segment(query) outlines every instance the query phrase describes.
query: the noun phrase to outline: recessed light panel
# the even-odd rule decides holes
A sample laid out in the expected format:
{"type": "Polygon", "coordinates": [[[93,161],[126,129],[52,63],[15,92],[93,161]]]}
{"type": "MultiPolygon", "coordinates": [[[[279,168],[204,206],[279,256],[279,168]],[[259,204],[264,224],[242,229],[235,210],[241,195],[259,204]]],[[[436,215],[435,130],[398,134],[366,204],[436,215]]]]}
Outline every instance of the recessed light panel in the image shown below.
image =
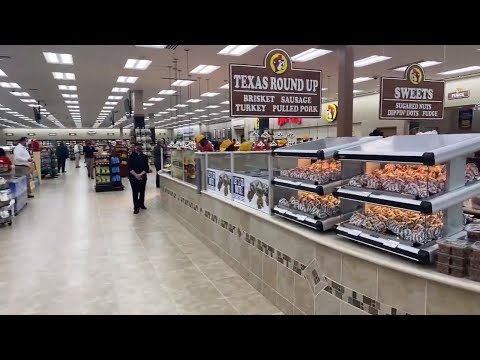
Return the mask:
{"type": "Polygon", "coordinates": [[[145,70],[149,67],[152,61],[143,59],[128,59],[124,67],[124,68],[128,69],[145,70]]]}
{"type": "Polygon", "coordinates": [[[75,80],[75,75],[76,74],[72,73],[53,72],[52,73],[53,77],[57,80],[75,80]]]}
{"type": "Polygon", "coordinates": [[[220,68],[220,66],[212,65],[200,65],[190,71],[190,73],[195,74],[209,74],[220,68]]]}
{"type": "Polygon", "coordinates": [[[55,53],[47,52],[43,52],[44,56],[47,62],[47,63],[56,64],[69,65],[73,65],[73,56],[70,54],[55,53]]]}
{"type": "Polygon", "coordinates": [[[217,53],[221,55],[240,56],[244,54],[258,46],[259,45],[229,45],[225,47],[225,48],[217,53]]]}

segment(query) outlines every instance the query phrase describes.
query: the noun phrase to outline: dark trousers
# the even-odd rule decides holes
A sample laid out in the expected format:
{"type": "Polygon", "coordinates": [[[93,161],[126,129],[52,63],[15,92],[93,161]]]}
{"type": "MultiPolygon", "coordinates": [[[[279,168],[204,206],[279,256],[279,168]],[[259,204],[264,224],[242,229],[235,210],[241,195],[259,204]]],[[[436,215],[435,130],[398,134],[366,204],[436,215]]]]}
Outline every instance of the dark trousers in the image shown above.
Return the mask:
{"type": "Polygon", "coordinates": [[[133,199],[134,209],[138,209],[142,206],[144,206],[145,193],[146,181],[148,180],[138,180],[135,178],[129,177],[130,184],[131,184],[133,199]]]}
{"type": "Polygon", "coordinates": [[[58,164],[58,172],[61,172],[59,171],[65,172],[65,170],[66,158],[60,158],[60,156],[57,160],[58,164]]]}
{"type": "Polygon", "coordinates": [[[156,175],[156,186],[157,188],[160,187],[160,176],[158,175],[158,171],[162,170],[161,169],[161,162],[159,161],[155,161],[156,175]]]}

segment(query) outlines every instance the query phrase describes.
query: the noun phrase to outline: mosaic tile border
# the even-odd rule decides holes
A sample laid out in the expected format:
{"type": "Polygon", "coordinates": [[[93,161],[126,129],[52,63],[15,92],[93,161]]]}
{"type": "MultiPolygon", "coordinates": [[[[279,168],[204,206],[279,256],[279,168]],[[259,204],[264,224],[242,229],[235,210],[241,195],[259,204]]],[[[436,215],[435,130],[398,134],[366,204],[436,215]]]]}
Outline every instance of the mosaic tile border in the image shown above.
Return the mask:
{"type": "Polygon", "coordinates": [[[341,301],[349,304],[371,315],[412,315],[406,312],[388,305],[379,302],[361,293],[340,284],[320,273],[315,259],[307,266],[274,248],[264,241],[259,239],[207,210],[203,209],[196,204],[172,191],[161,185],[161,190],[186,206],[203,215],[207,219],[256,248],[282,265],[293,271],[307,280],[315,299],[320,292],[324,291],[336,297],[341,301]]]}

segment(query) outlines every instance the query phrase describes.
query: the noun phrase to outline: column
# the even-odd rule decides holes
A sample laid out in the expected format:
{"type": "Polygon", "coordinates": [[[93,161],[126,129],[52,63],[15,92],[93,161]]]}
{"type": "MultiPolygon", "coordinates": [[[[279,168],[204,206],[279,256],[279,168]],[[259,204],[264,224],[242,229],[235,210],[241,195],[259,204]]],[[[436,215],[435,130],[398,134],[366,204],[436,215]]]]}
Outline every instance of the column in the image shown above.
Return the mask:
{"type": "Polygon", "coordinates": [[[136,115],[144,115],[143,104],[143,90],[134,90],[133,89],[131,98],[132,100],[132,108],[135,116],[136,115]]]}
{"type": "Polygon", "coordinates": [[[121,127],[119,128],[120,134],[120,135],[119,139],[123,141],[124,139],[124,131],[123,127],[121,127]]]}
{"type": "Polygon", "coordinates": [[[338,113],[336,122],[337,124],[337,137],[348,137],[352,136],[353,130],[353,88],[354,68],[353,64],[354,60],[354,54],[353,47],[349,45],[345,45],[336,50],[338,62],[338,69],[339,73],[338,80],[338,113]]]}

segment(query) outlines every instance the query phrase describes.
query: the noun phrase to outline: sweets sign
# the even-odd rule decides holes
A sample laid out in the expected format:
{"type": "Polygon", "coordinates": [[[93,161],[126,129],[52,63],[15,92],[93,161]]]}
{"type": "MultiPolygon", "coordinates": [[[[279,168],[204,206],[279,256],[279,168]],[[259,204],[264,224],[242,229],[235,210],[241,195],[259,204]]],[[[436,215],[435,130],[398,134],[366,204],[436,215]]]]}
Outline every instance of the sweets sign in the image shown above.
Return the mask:
{"type": "Polygon", "coordinates": [[[380,119],[389,120],[411,119],[412,120],[439,120],[443,119],[444,113],[444,105],[445,85],[445,81],[426,80],[423,68],[417,64],[413,64],[407,67],[403,79],[397,78],[381,78],[380,87],[380,110],[379,115],[380,119]]]}
{"type": "Polygon", "coordinates": [[[267,54],[263,66],[230,64],[230,109],[232,117],[302,117],[306,118],[313,117],[321,117],[321,71],[316,70],[294,69],[290,57],[284,50],[274,49],[267,54]]]}

